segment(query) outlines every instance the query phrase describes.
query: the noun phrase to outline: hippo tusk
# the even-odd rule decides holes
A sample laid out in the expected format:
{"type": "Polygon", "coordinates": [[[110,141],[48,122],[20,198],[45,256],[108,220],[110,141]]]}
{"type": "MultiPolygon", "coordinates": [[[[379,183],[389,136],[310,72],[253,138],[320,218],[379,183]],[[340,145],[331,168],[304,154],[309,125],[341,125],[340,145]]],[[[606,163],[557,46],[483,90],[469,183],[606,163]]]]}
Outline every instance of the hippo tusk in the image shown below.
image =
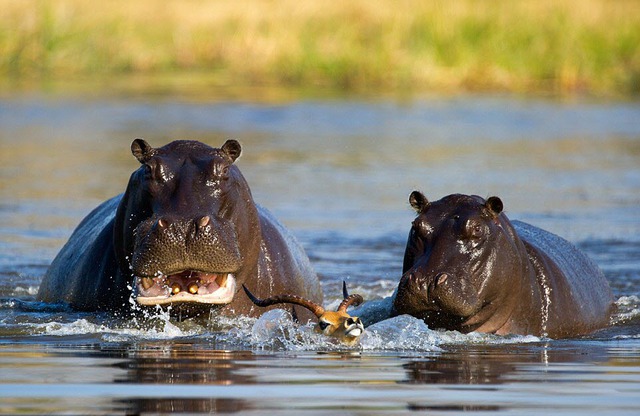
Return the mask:
{"type": "Polygon", "coordinates": [[[153,278],[149,277],[144,277],[142,278],[141,279],[141,283],[144,288],[145,289],[147,290],[155,284],[153,278]]]}

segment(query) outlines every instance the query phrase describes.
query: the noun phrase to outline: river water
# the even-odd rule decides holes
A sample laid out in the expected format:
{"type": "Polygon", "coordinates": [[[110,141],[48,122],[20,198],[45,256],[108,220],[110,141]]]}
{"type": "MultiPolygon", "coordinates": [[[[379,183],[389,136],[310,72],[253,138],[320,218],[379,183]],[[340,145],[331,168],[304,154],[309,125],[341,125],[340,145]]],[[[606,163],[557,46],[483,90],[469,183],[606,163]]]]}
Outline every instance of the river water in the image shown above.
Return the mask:
{"type": "Polygon", "coordinates": [[[640,103],[632,102],[565,101],[478,96],[407,99],[264,99],[240,98],[214,99],[166,94],[103,94],[24,93],[0,95],[0,414],[133,414],[178,413],[303,414],[454,414],[460,412],[515,414],[638,414],[640,407],[640,103]],[[34,298],[46,268],[79,221],[100,202],[123,191],[131,171],[138,168],[128,146],[138,136],[157,146],[174,139],[197,139],[218,147],[228,138],[240,139],[244,149],[239,164],[257,200],[289,227],[305,247],[322,282],[328,307],[337,306],[342,279],[368,300],[390,295],[400,277],[404,245],[413,213],[406,199],[415,188],[434,200],[458,192],[502,197],[508,217],[523,220],[565,237],[586,251],[601,267],[610,282],[619,308],[610,328],[577,339],[561,340],[435,331],[407,316],[369,326],[357,348],[342,348],[313,333],[309,326],[294,326],[286,313],[276,310],[258,319],[241,318],[175,322],[161,313],[125,322],[107,314],[78,313],[63,306],[37,303],[34,298]]]}

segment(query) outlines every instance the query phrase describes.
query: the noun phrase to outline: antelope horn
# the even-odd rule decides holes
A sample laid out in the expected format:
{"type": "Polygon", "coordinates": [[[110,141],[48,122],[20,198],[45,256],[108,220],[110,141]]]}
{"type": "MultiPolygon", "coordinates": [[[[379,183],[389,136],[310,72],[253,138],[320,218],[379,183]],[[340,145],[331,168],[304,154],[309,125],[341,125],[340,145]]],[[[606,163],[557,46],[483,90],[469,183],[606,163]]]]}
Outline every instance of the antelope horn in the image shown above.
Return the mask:
{"type": "Polygon", "coordinates": [[[362,296],[358,294],[353,294],[351,295],[350,295],[342,301],[338,308],[338,312],[346,312],[347,308],[352,305],[356,306],[362,304],[363,300],[362,296]]]}
{"type": "Polygon", "coordinates": [[[349,297],[349,294],[347,288],[346,281],[343,280],[343,285],[342,289],[343,293],[343,299],[345,299],[349,297]]]}
{"type": "Polygon", "coordinates": [[[277,295],[264,299],[260,299],[254,296],[244,284],[243,286],[244,291],[254,304],[261,307],[265,307],[281,303],[289,303],[298,305],[304,307],[314,313],[318,318],[325,313],[325,309],[321,306],[311,301],[295,295],[277,295]]]}

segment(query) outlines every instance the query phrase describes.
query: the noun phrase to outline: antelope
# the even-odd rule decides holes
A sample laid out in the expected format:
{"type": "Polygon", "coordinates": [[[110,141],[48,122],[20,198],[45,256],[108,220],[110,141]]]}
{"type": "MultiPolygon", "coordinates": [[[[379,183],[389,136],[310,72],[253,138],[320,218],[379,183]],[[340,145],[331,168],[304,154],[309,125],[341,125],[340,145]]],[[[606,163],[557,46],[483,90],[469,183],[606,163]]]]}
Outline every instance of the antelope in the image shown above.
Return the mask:
{"type": "Polygon", "coordinates": [[[364,326],[360,318],[351,316],[346,312],[349,306],[357,306],[363,302],[362,296],[358,294],[349,295],[346,288],[346,284],[343,282],[343,299],[336,311],[328,311],[320,305],[311,301],[295,295],[277,295],[264,299],[260,299],[254,296],[244,284],[243,287],[244,291],[254,304],[261,307],[265,307],[281,303],[295,304],[304,307],[312,312],[318,319],[318,323],[315,329],[318,332],[336,338],[343,343],[347,345],[354,345],[364,331],[364,326]]]}

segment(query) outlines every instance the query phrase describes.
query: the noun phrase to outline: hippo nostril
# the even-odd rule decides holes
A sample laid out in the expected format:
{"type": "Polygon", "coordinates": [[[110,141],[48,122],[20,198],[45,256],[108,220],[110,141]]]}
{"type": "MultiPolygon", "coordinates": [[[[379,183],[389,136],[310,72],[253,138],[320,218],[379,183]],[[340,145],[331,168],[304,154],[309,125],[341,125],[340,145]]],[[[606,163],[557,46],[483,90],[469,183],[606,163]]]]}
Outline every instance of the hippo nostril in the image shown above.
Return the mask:
{"type": "Polygon", "coordinates": [[[208,216],[204,216],[198,220],[198,226],[202,228],[207,226],[210,222],[210,217],[208,216]]]}
{"type": "Polygon", "coordinates": [[[163,218],[160,218],[157,223],[159,228],[167,228],[169,225],[169,221],[163,218]]]}
{"type": "Polygon", "coordinates": [[[437,275],[435,279],[435,285],[438,286],[443,284],[448,280],[449,276],[449,275],[445,273],[441,273],[437,275]]]}

